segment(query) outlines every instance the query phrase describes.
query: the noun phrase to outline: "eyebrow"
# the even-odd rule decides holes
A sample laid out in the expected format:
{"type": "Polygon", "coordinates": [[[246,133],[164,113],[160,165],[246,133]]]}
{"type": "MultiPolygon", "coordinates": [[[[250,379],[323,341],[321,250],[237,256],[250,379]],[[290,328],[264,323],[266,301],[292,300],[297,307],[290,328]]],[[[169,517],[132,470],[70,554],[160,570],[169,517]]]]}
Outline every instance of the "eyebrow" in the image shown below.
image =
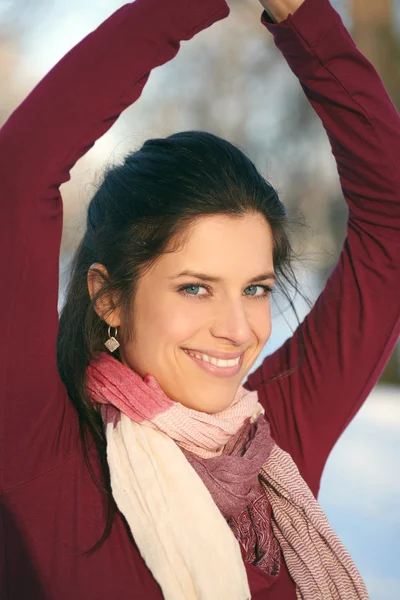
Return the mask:
{"type": "MultiPolygon", "coordinates": [[[[223,278],[218,277],[209,275],[202,273],[196,272],[189,270],[185,270],[180,273],[168,278],[171,279],[175,279],[180,278],[185,276],[197,278],[197,279],[210,282],[218,283],[223,281],[223,278]]],[[[266,280],[271,279],[275,282],[275,275],[273,271],[269,271],[254,277],[247,282],[251,283],[255,281],[262,281],[266,280]]]]}

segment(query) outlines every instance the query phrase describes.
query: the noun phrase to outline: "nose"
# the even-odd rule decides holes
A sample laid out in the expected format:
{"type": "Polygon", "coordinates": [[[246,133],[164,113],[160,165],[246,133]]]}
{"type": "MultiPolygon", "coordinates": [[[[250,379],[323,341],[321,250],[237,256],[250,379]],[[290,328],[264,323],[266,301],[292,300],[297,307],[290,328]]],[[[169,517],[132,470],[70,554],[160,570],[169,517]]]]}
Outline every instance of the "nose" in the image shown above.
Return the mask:
{"type": "Polygon", "coordinates": [[[214,318],[210,332],[215,338],[223,338],[227,340],[232,344],[239,346],[244,346],[251,340],[251,330],[250,326],[243,302],[237,299],[222,302],[218,308],[214,318]]]}

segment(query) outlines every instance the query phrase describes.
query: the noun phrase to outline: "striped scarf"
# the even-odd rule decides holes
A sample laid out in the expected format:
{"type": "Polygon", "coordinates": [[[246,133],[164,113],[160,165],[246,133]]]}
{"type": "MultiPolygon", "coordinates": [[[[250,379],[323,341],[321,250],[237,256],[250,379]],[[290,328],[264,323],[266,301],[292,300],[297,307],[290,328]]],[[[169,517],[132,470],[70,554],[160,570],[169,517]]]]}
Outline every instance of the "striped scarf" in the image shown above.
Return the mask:
{"type": "Polygon", "coordinates": [[[246,600],[251,597],[240,547],[232,526],[241,511],[259,498],[269,505],[268,523],[263,522],[257,526],[272,531],[266,556],[271,575],[279,570],[279,547],[296,586],[297,599],[311,600],[369,600],[366,588],[348,552],[331,528],[327,519],[289,454],[280,449],[273,440],[256,392],[250,392],[240,387],[231,406],[219,414],[208,414],[193,410],[169,399],[151,374],[143,378],[108,354],[102,352],[96,355],[87,369],[87,390],[92,401],[100,404],[106,434],[112,493],[119,509],[125,518],[143,558],[159,584],[166,600],[218,600],[229,597],[233,600],[246,600]]]}

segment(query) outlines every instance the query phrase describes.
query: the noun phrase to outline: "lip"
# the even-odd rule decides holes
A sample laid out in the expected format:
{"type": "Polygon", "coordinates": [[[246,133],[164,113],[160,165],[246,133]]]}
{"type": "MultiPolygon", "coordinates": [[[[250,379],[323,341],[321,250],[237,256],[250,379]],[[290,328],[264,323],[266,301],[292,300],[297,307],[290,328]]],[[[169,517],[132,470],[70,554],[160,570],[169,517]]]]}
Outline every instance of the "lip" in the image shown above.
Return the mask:
{"type": "MultiPolygon", "coordinates": [[[[237,375],[240,371],[243,363],[244,351],[240,356],[239,364],[232,367],[219,367],[210,363],[208,363],[189,354],[187,349],[183,349],[186,355],[201,368],[207,372],[216,376],[224,378],[228,378],[237,375]]],[[[194,352],[193,349],[189,351],[194,352]]],[[[236,359],[238,356],[236,354],[236,359]]],[[[206,354],[205,352],[202,353],[206,354]]]]}
{"type": "Polygon", "coordinates": [[[183,350],[189,351],[195,353],[201,354],[205,354],[216,359],[229,360],[235,359],[241,357],[244,353],[244,351],[240,352],[232,353],[218,351],[208,350],[204,350],[189,348],[183,348],[183,350]]]}

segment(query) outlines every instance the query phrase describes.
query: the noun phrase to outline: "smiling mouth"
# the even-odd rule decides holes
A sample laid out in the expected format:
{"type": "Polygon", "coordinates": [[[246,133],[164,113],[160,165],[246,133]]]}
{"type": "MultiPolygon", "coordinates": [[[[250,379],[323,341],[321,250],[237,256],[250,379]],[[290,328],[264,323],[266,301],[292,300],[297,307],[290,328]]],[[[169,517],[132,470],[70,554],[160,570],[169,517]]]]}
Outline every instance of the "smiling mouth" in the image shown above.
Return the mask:
{"type": "Polygon", "coordinates": [[[230,377],[240,372],[243,362],[244,353],[239,357],[235,359],[225,360],[219,359],[203,354],[183,349],[184,352],[201,368],[207,372],[219,376],[226,377],[230,377]]]}

